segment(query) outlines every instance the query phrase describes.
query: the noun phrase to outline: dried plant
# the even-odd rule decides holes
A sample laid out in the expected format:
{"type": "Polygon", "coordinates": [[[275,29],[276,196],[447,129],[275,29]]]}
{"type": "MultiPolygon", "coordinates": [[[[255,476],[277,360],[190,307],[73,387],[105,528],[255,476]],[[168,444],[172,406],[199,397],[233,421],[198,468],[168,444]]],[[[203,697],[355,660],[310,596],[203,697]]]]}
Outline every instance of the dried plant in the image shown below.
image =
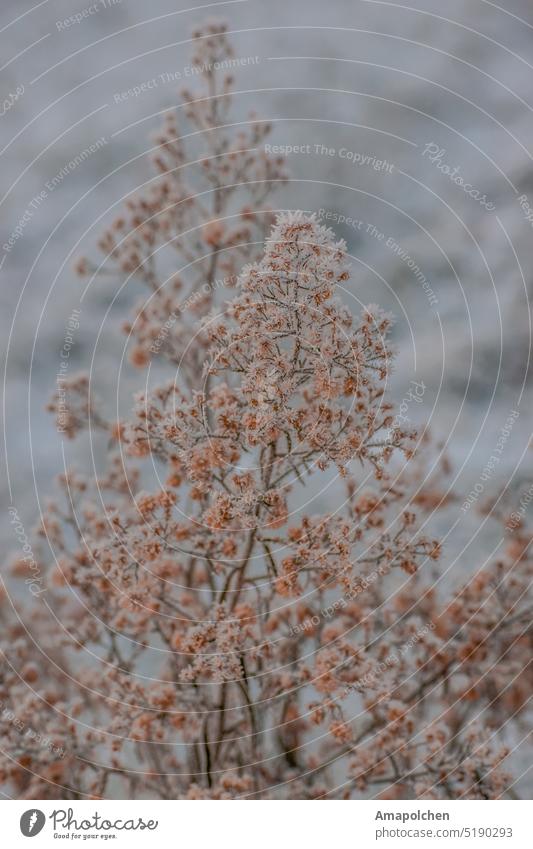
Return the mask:
{"type": "Polygon", "coordinates": [[[104,268],[85,259],[79,260],[78,269],[83,274],[110,273],[113,269],[127,280],[134,277],[149,289],[149,296],[142,299],[134,317],[123,329],[132,336],[131,361],[141,367],[158,355],[181,367],[182,377],[195,383],[202,352],[198,343],[190,350],[194,319],[203,316],[211,307],[220,288],[233,286],[243,265],[259,257],[274,216],[266,202],[274,187],[287,180],[283,160],[265,153],[261,145],[271,126],[252,113],[243,124],[229,121],[232,98],[232,66],[238,64],[227,38],[225,25],[213,23],[194,33],[195,48],[191,66],[197,70],[198,92],[182,91],[183,102],[179,112],[168,110],[162,127],[155,137],[155,150],[152,159],[157,175],[139,195],[129,199],[124,210],[99,241],[104,257],[104,268]],[[183,136],[179,134],[177,119],[183,111],[191,130],[183,136]]]}
{"type": "MultiPolygon", "coordinates": [[[[491,798],[504,794],[512,781],[501,765],[507,753],[500,729],[514,716],[519,728],[531,683],[523,659],[531,651],[528,536],[523,527],[514,535],[505,559],[481,571],[446,604],[433,583],[440,545],[419,530],[416,511],[424,518],[438,502],[435,491],[418,487],[413,434],[399,427],[385,393],[392,355],[388,340],[391,318],[372,305],[354,317],[338,295],[350,285],[345,245],[313,217],[298,212],[273,215],[263,204],[273,184],[284,179],[283,166],[254,149],[268,128],[257,122],[234,139],[226,122],[231,80],[220,80],[212,65],[232,56],[222,26],[212,25],[197,34],[195,64],[203,67],[207,94],[186,96],[186,113],[208,148],[194,179],[173,117],[158,140],[158,180],[113,226],[100,245],[122,274],[139,276],[150,291],[126,329],[134,338],[132,359],[139,367],[158,355],[173,364],[171,379],[138,395],[131,421],[109,422],[88,396],[89,385],[82,376],[66,384],[67,435],[73,437],[90,422],[108,432],[111,446],[106,475],[95,480],[72,471],[60,480],[64,497],[49,504],[39,532],[43,545],[34,565],[46,576],[46,593],[34,600],[29,621],[13,620],[4,601],[4,645],[0,697],[3,707],[51,740],[47,746],[10,725],[2,751],[1,780],[21,797],[234,798],[491,798]],[[223,304],[215,297],[219,276],[237,292],[223,304]]],[[[98,267],[84,259],[79,270],[94,274],[98,267]]],[[[18,561],[14,572],[25,578],[28,564],[18,561]]]]}

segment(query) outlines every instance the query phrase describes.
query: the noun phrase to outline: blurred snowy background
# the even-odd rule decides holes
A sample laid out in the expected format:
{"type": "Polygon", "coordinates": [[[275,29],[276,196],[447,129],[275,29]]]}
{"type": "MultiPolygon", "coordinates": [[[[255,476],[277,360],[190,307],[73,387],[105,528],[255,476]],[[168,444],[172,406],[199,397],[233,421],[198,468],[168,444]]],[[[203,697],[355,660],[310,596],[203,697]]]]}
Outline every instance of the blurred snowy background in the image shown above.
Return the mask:
{"type": "MultiPolygon", "coordinates": [[[[530,313],[532,223],[527,220],[528,203],[533,204],[533,6],[525,0],[512,0],[503,7],[485,0],[418,3],[418,8],[380,0],[252,0],[192,5],[171,0],[43,0],[1,0],[2,81],[0,117],[1,193],[1,336],[6,358],[4,416],[9,475],[2,475],[2,538],[8,550],[15,545],[6,510],[12,502],[30,528],[66,456],[85,466],[93,461],[74,445],[63,444],[44,405],[55,388],[66,325],[73,308],[82,309],[69,368],[93,370],[94,387],[105,400],[127,414],[140,374],[122,359],[125,344],[119,329],[139,291],[127,286],[116,299],[116,280],[98,279],[81,298],[87,283],[71,271],[77,255],[95,255],[95,241],[120,208],[121,199],[153,175],[144,153],[162,112],[177,103],[180,84],[172,79],[189,65],[191,30],[208,15],[228,20],[237,57],[259,57],[237,69],[234,121],[245,120],[252,109],[273,123],[272,144],[302,147],[287,156],[292,179],[277,195],[278,207],[320,211],[347,242],[353,261],[350,304],[377,302],[396,314],[397,364],[389,391],[399,404],[414,379],[426,385],[422,403],[409,405],[409,417],[448,445],[459,495],[465,497],[478,480],[512,409],[520,412],[487,491],[507,482],[518,492],[529,473],[517,465],[527,448],[531,430],[530,313]],[[106,141],[48,192],[46,186],[74,157],[102,137],[106,141]],[[155,79],[159,82],[136,96],[121,94],[155,79]],[[21,237],[8,243],[21,219],[21,237]]],[[[499,539],[473,512],[463,516],[457,503],[446,520],[445,563],[455,581],[480,566],[499,539]]],[[[95,462],[101,463],[99,440],[95,442],[95,462]]]]}

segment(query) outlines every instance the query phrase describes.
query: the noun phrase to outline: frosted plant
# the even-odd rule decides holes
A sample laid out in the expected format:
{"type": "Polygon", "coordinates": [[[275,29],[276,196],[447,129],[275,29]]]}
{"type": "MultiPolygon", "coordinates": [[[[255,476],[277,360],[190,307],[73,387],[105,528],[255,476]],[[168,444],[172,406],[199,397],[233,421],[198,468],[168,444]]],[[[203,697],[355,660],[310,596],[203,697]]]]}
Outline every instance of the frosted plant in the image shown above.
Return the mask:
{"type": "MultiPolygon", "coordinates": [[[[36,565],[46,577],[46,606],[38,598],[23,622],[11,616],[4,599],[0,699],[7,710],[48,737],[46,746],[9,723],[3,745],[0,776],[11,793],[26,798],[126,797],[191,798],[490,798],[504,794],[511,781],[502,764],[507,754],[501,731],[511,715],[520,724],[531,684],[522,658],[531,650],[528,536],[523,528],[513,537],[507,558],[478,574],[448,604],[437,594],[432,581],[440,545],[419,531],[416,512],[429,513],[438,501],[434,490],[418,488],[413,434],[395,425],[395,411],[384,393],[393,355],[388,340],[391,318],[372,305],[354,317],[339,295],[351,285],[345,245],[311,215],[279,213],[263,244],[265,192],[281,166],[258,154],[241,159],[214,129],[226,114],[229,81],[219,84],[208,72],[209,100],[188,98],[189,117],[204,131],[213,157],[198,169],[211,186],[212,210],[184,182],[182,142],[172,122],[161,140],[161,178],[149,200],[137,200],[101,245],[123,272],[140,276],[153,293],[131,324],[135,363],[160,355],[173,363],[171,378],[137,396],[130,421],[110,422],[89,396],[86,378],[73,378],[66,388],[66,434],[73,438],[90,421],[109,434],[110,452],[106,473],[96,480],[73,471],[59,479],[64,495],[49,504],[37,536],[43,540],[36,565]],[[160,280],[154,260],[163,245],[189,271],[160,280]],[[235,220],[223,216],[241,178],[251,206],[235,220]],[[214,298],[213,279],[221,272],[236,290],[225,303],[214,298]],[[183,300],[206,282],[205,299],[194,300],[194,320],[182,310],[183,300]]],[[[198,64],[230,55],[223,29],[214,25],[198,35],[198,64]]],[[[13,573],[25,578],[28,565],[18,560],[13,573]]]]}
{"type": "Polygon", "coordinates": [[[108,274],[114,270],[119,276],[140,281],[150,292],[143,298],[132,320],[124,325],[125,332],[132,335],[131,362],[141,367],[157,356],[181,366],[183,378],[195,380],[202,353],[198,343],[183,363],[182,354],[189,347],[193,318],[204,315],[214,302],[219,289],[233,286],[243,264],[258,256],[273,220],[272,210],[265,204],[274,187],[286,179],[283,160],[265,153],[262,143],[271,126],[252,113],[242,126],[231,121],[233,51],[228,42],[225,25],[213,22],[194,33],[194,53],[191,64],[196,69],[197,91],[182,90],[183,102],[178,113],[174,109],[166,112],[163,125],[155,136],[155,149],[151,159],[157,174],[144,191],[129,199],[124,209],[100,239],[99,246],[104,255],[103,266],[83,258],[77,265],[81,274],[108,274]],[[180,135],[176,118],[184,112],[190,132],[180,135]]]}

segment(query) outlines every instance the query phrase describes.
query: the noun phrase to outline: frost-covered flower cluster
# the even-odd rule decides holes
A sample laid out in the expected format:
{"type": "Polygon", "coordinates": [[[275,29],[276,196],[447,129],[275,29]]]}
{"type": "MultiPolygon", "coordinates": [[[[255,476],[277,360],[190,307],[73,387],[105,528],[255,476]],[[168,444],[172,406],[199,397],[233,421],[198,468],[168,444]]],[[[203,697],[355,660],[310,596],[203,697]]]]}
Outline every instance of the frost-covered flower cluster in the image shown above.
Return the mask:
{"type": "MultiPolygon", "coordinates": [[[[42,540],[39,566],[46,577],[46,606],[37,600],[26,625],[11,616],[4,600],[0,701],[22,717],[34,717],[62,752],[27,741],[14,726],[8,729],[0,761],[0,780],[21,797],[238,798],[492,798],[504,793],[511,782],[502,764],[507,752],[499,731],[512,713],[520,723],[532,684],[522,658],[531,650],[529,586],[533,565],[524,528],[513,537],[508,557],[480,572],[447,603],[432,585],[440,545],[420,531],[418,518],[438,502],[435,491],[418,486],[412,434],[394,425],[396,413],[384,394],[392,357],[388,336],[392,319],[374,306],[352,316],[340,295],[350,282],[345,244],[313,217],[295,211],[274,217],[262,205],[283,164],[239,149],[255,146],[267,128],[253,123],[252,136],[232,139],[218,128],[226,121],[230,84],[208,69],[230,50],[222,26],[210,25],[196,37],[209,97],[187,96],[187,112],[209,147],[199,170],[207,190],[196,188],[174,120],[167,121],[155,161],[162,177],[105,235],[102,246],[124,274],[138,274],[151,290],[127,329],[133,335],[133,359],[139,366],[161,353],[175,366],[166,383],[138,394],[130,421],[108,422],[87,398],[88,384],[81,378],[71,381],[68,436],[75,436],[91,418],[110,435],[107,472],[99,479],[71,472],[60,479],[63,496],[50,504],[38,534],[42,540]],[[224,306],[214,299],[213,280],[224,275],[236,289],[224,306]],[[164,249],[170,266],[187,268],[161,280],[155,263],[164,249]],[[179,305],[205,282],[205,298],[194,300],[194,322],[179,305]],[[146,488],[146,469],[156,467],[159,484],[146,488]],[[236,200],[237,185],[248,197],[244,209],[236,200]]],[[[13,570],[22,578],[26,571],[20,561],[13,570]]]]}

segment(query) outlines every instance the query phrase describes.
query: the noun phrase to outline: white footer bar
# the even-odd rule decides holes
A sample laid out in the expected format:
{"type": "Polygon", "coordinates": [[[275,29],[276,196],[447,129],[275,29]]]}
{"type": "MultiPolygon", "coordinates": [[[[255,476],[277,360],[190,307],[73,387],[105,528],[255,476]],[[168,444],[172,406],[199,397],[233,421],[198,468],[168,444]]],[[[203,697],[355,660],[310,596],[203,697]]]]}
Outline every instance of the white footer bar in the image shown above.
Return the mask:
{"type": "Polygon", "coordinates": [[[65,845],[168,848],[182,849],[322,849],[336,845],[346,849],[365,849],[370,846],[421,849],[444,847],[495,847],[502,849],[533,849],[533,802],[519,801],[402,802],[357,801],[83,801],[37,801],[33,802],[5,801],[1,809],[2,821],[1,844],[7,848],[29,845],[35,849],[65,845]]]}

